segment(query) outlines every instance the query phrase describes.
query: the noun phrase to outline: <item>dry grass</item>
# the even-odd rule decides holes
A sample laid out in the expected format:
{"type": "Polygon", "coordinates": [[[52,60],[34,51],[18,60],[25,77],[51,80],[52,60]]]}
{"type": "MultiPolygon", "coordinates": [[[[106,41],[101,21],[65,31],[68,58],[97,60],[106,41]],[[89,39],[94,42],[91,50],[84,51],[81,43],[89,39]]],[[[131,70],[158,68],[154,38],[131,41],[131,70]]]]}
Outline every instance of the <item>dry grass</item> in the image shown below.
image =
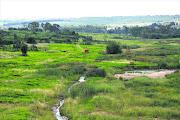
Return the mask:
{"type": "Polygon", "coordinates": [[[15,102],[14,104],[10,103],[6,102],[8,103],[0,103],[0,107],[9,108],[9,109],[20,108],[29,108],[29,106],[21,104],[18,104],[18,106],[15,102]]]}
{"type": "Polygon", "coordinates": [[[48,106],[45,100],[41,101],[37,100],[33,100],[33,102],[41,108],[44,109],[48,109],[48,106]]]}
{"type": "Polygon", "coordinates": [[[58,84],[56,84],[53,89],[55,91],[56,91],[60,92],[64,86],[64,84],[62,83],[58,84]]]}
{"type": "Polygon", "coordinates": [[[42,94],[47,97],[54,97],[55,93],[53,90],[49,89],[41,89],[37,88],[35,89],[31,89],[30,91],[31,93],[35,93],[42,94]]]}
{"type": "Polygon", "coordinates": [[[127,60],[123,59],[125,60],[112,61],[102,61],[105,62],[118,63],[130,63],[134,61],[130,60],[127,60]]]}
{"type": "Polygon", "coordinates": [[[32,74],[28,75],[25,75],[21,77],[23,78],[27,78],[32,77],[32,74]]]}
{"type": "Polygon", "coordinates": [[[18,81],[16,80],[6,80],[5,83],[18,83],[18,81]]]}
{"type": "Polygon", "coordinates": [[[43,61],[35,63],[38,65],[39,64],[43,64],[44,63],[53,61],[53,59],[50,59],[43,61]]]}
{"type": "Polygon", "coordinates": [[[76,44],[77,47],[83,51],[85,50],[82,48],[81,47],[79,44],[76,44]]]}
{"type": "Polygon", "coordinates": [[[69,66],[63,65],[59,67],[56,69],[60,69],[64,70],[70,67],[67,67],[69,66]]]}
{"type": "Polygon", "coordinates": [[[13,68],[12,70],[18,71],[22,71],[21,72],[23,71],[24,72],[36,72],[38,70],[34,70],[22,69],[13,68]]]}
{"type": "Polygon", "coordinates": [[[49,45],[48,44],[50,43],[39,43],[35,45],[38,47],[48,47],[49,45]]]}
{"type": "Polygon", "coordinates": [[[1,52],[0,55],[0,59],[9,59],[19,55],[20,55],[22,54],[16,53],[11,53],[5,52],[1,52]]]}

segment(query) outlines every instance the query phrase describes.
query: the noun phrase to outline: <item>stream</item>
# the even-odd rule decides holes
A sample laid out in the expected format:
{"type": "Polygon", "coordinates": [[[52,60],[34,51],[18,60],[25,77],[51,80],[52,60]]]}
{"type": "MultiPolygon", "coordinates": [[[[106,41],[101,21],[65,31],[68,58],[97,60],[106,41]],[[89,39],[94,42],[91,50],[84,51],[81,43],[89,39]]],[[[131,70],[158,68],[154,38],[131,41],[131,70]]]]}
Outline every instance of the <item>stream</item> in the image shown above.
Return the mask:
{"type": "MultiPolygon", "coordinates": [[[[58,104],[55,104],[57,105],[53,107],[53,111],[54,117],[58,120],[67,120],[69,119],[65,116],[61,116],[60,111],[61,106],[64,104],[64,99],[60,99],[58,104]]],[[[84,78],[86,77],[83,76],[79,78],[78,82],[76,82],[76,83],[69,87],[68,92],[69,94],[71,89],[73,86],[74,86],[83,82],[85,82],[84,78]]]]}

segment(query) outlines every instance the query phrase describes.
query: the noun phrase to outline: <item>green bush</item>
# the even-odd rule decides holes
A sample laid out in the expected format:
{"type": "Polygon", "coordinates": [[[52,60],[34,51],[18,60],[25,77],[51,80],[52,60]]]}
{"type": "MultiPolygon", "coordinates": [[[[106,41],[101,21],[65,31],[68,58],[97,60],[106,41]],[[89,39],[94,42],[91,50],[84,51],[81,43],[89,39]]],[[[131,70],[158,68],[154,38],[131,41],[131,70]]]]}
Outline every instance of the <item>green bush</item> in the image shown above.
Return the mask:
{"type": "Polygon", "coordinates": [[[21,47],[21,51],[23,56],[27,56],[27,54],[28,46],[25,44],[24,43],[21,47]]]}
{"type": "Polygon", "coordinates": [[[88,71],[86,75],[89,77],[105,77],[106,75],[106,73],[104,69],[102,68],[93,68],[89,71],[88,71]]]}
{"type": "Polygon", "coordinates": [[[159,61],[157,67],[160,69],[166,69],[167,67],[167,63],[164,61],[159,61]]]}
{"type": "Polygon", "coordinates": [[[115,54],[122,53],[122,49],[121,48],[119,44],[118,46],[118,43],[114,41],[112,41],[107,45],[106,50],[107,54],[115,54]]]}
{"type": "Polygon", "coordinates": [[[73,98],[76,98],[74,97],[78,96],[82,98],[89,97],[95,94],[95,90],[94,86],[91,85],[86,83],[80,83],[82,84],[77,84],[77,85],[71,88],[70,92],[70,96],[73,98]]]}
{"type": "Polygon", "coordinates": [[[87,70],[85,66],[82,65],[80,66],[75,67],[74,71],[72,72],[75,74],[84,74],[87,70]]]}

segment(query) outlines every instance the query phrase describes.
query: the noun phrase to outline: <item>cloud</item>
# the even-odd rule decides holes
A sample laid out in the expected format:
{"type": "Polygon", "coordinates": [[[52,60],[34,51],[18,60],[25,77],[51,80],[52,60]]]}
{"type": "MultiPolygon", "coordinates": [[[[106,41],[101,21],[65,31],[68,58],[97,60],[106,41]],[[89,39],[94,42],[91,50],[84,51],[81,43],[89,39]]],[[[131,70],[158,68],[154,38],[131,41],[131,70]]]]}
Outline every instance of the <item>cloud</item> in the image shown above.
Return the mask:
{"type": "Polygon", "coordinates": [[[179,0],[1,0],[0,17],[0,19],[24,19],[24,18],[28,19],[49,18],[58,18],[77,17],[108,16],[125,16],[146,15],[170,15],[179,14],[180,12],[180,4],[179,0]]]}

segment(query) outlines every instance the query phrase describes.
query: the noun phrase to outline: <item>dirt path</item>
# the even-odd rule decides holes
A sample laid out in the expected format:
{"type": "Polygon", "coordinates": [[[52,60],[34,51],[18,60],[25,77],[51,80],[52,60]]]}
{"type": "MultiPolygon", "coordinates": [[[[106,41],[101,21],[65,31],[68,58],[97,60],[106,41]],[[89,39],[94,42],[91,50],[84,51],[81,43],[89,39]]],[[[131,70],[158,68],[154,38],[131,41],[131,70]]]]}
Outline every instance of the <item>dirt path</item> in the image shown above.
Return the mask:
{"type": "Polygon", "coordinates": [[[67,55],[55,58],[56,59],[48,59],[44,61],[37,62],[36,65],[45,63],[49,62],[62,58],[72,55],[72,53],[68,53],[67,55]]]}
{"type": "Polygon", "coordinates": [[[137,73],[132,73],[118,74],[113,75],[117,78],[121,77],[126,79],[130,79],[134,77],[143,76],[145,76],[153,78],[165,78],[166,73],[167,74],[170,74],[176,71],[174,70],[165,70],[157,72],[152,72],[143,74],[137,73]]]}
{"type": "Polygon", "coordinates": [[[81,47],[79,44],[76,44],[77,47],[83,51],[85,50],[82,48],[81,47]]]}

